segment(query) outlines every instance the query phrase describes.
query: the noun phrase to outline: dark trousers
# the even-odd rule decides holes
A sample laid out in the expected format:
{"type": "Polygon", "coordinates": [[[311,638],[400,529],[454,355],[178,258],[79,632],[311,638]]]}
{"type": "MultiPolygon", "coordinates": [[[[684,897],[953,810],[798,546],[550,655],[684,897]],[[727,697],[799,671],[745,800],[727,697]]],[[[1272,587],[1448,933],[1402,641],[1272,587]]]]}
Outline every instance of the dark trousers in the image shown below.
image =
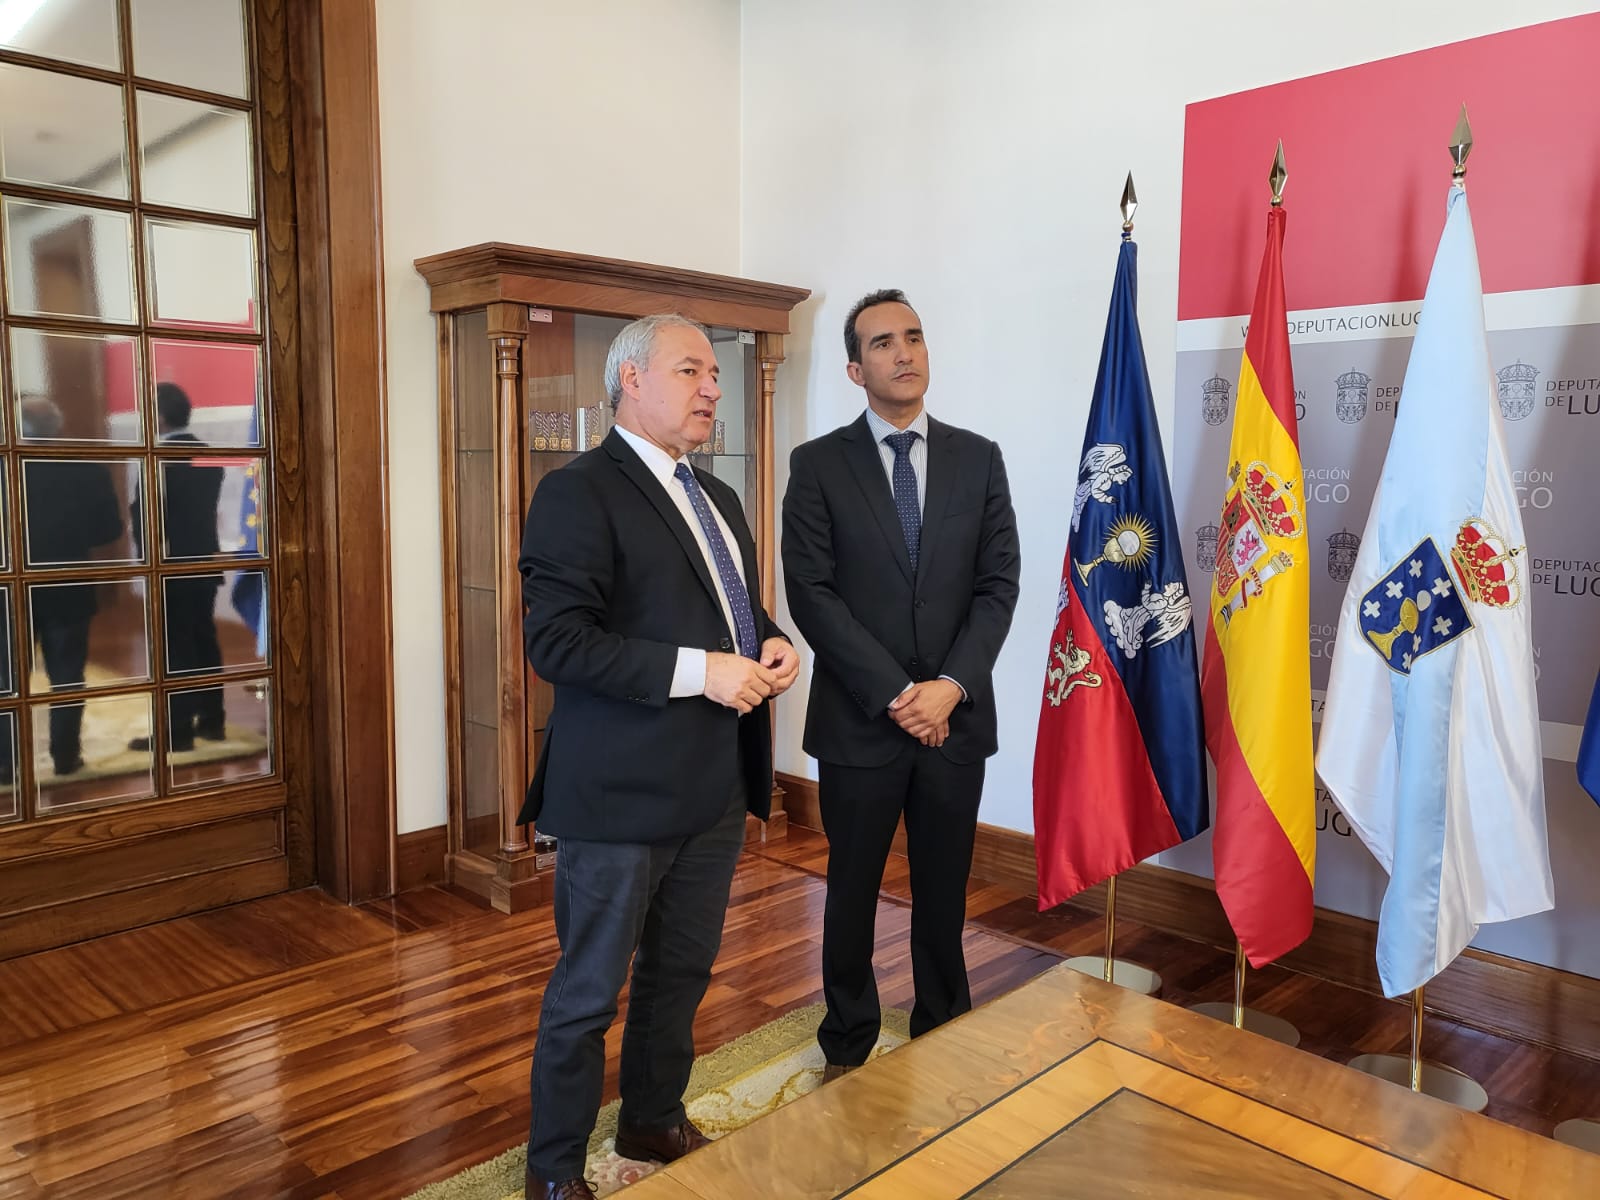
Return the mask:
{"type": "MultiPolygon", "coordinates": [[[[210,673],[221,669],[222,659],[215,618],[216,596],[223,581],[220,575],[177,576],[166,580],[164,595],[168,669],[175,672],[210,673]]],[[[221,685],[172,693],[170,715],[170,740],[174,749],[192,748],[195,732],[218,741],[225,733],[223,690],[221,685]]]]}
{"type": "Polygon", "coordinates": [[[545,989],[531,1076],[532,1119],[528,1153],[529,1166],[553,1179],[580,1175],[602,1096],[606,1033],[617,1015],[619,994],[633,962],[620,1065],[621,1125],[647,1133],[667,1129],[685,1119],[683,1098],[694,1056],[693,1022],[720,945],[732,877],[744,840],[746,808],[741,794],[714,828],[699,835],[650,845],[559,839],[553,912],[562,953],[545,989]]]}
{"type": "MultiPolygon", "coordinates": [[[[65,602],[54,607],[42,603],[35,615],[35,628],[46,672],[53,689],[78,688],[84,686],[91,624],[94,614],[93,604],[83,605],[74,589],[64,589],[60,592],[65,602]]],[[[81,729],[84,711],[83,701],[51,705],[49,713],[49,748],[58,773],[73,770],[81,763],[81,729]]]]}
{"type": "Polygon", "coordinates": [[[845,1065],[862,1064],[879,1035],[881,1013],[872,964],[878,891],[899,818],[904,814],[912,896],[911,951],[915,999],[909,1030],[915,1037],[971,1009],[971,1002],[962,942],[967,884],[985,763],[958,764],[909,739],[897,759],[879,768],[851,768],[819,761],[819,801],[829,852],[822,963],[827,1012],[817,1036],[828,1062],[845,1065]]]}

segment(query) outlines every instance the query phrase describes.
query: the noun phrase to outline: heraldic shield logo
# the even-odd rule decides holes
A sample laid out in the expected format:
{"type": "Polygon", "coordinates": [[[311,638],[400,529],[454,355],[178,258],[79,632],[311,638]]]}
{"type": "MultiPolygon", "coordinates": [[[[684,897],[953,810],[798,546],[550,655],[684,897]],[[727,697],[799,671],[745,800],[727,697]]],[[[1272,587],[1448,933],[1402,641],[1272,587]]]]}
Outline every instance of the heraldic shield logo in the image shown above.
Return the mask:
{"type": "Polygon", "coordinates": [[[1341,421],[1348,424],[1358,423],[1366,416],[1368,408],[1368,391],[1372,377],[1354,368],[1336,377],[1336,414],[1341,421]]]}
{"type": "Polygon", "coordinates": [[[1360,537],[1344,529],[1327,538],[1328,548],[1327,570],[1331,578],[1338,582],[1347,582],[1351,579],[1361,543],[1360,537]]]}
{"type": "Polygon", "coordinates": [[[1498,385],[1498,402],[1503,417],[1508,420],[1522,420],[1532,413],[1536,404],[1536,381],[1540,372],[1534,366],[1518,362],[1497,371],[1498,385]]]}
{"type": "Polygon", "coordinates": [[[1202,385],[1202,413],[1207,424],[1217,427],[1226,421],[1229,413],[1231,381],[1219,375],[1206,380],[1202,385]]]}
{"type": "Polygon", "coordinates": [[[1396,673],[1408,676],[1416,660],[1456,639],[1474,625],[1443,556],[1431,537],[1425,539],[1362,596],[1359,625],[1366,640],[1396,673]]]}

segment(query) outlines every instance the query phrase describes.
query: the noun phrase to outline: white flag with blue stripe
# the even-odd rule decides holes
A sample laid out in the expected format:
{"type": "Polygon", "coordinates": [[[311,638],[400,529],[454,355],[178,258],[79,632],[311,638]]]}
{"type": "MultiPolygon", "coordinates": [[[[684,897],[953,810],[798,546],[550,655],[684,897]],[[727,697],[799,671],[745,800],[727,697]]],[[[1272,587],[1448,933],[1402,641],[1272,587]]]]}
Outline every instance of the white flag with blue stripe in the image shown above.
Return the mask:
{"type": "Polygon", "coordinates": [[[1531,630],[1528,554],[1504,446],[1484,327],[1481,278],[1466,193],[1452,186],[1444,229],[1431,273],[1391,440],[1341,614],[1317,752],[1317,771],[1356,831],[1390,876],[1379,921],[1378,969],[1386,995],[1401,996],[1427,983],[1471,941],[1481,924],[1527,916],[1553,907],[1531,630]]]}

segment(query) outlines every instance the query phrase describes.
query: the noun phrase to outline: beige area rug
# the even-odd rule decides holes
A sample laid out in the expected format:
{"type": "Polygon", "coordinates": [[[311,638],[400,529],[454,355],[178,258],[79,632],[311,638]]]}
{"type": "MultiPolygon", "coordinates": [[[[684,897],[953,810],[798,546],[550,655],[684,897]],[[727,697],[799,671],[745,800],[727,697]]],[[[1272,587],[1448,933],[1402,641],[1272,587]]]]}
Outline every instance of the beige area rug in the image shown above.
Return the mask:
{"type": "MultiPolygon", "coordinates": [[[[82,768],[58,781],[68,783],[128,775],[148,775],[151,769],[151,753],[128,749],[130,739],[151,736],[151,701],[147,696],[125,695],[98,699],[90,696],[85,704],[81,734],[82,768]]],[[[168,754],[168,762],[175,767],[259,755],[269,747],[266,737],[255,731],[229,723],[224,741],[197,740],[194,749],[168,754]]],[[[42,733],[36,739],[34,754],[35,777],[45,789],[58,780],[43,732],[48,718],[41,711],[34,718],[42,733]]],[[[37,669],[31,676],[31,690],[41,704],[48,704],[49,682],[37,669]]],[[[91,686],[112,682],[111,673],[91,662],[85,672],[91,686]]],[[[144,785],[134,785],[140,795],[149,789],[144,785]]]]}
{"type": "MultiPolygon", "coordinates": [[[[819,1086],[825,1061],[814,1036],[826,1008],[819,1004],[794,1010],[695,1060],[686,1094],[689,1118],[710,1137],[717,1138],[740,1128],[819,1086]]],[[[512,1200],[523,1196],[526,1146],[520,1146],[412,1194],[407,1200],[512,1200]]],[[[649,1173],[658,1164],[638,1163],[616,1155],[613,1145],[619,1102],[614,1101],[601,1109],[589,1144],[586,1174],[603,1198],[649,1173]]],[[[894,1049],[909,1039],[907,1012],[886,1008],[873,1057],[894,1049]]]]}

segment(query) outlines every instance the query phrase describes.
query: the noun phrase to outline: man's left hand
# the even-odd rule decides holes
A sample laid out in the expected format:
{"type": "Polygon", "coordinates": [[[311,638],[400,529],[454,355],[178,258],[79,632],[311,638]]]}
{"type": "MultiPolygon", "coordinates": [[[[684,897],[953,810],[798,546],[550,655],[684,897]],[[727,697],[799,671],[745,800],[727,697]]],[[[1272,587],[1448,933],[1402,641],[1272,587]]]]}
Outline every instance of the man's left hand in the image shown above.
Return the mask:
{"type": "Polygon", "coordinates": [[[798,675],[799,663],[799,654],[790,642],[783,638],[771,637],[762,644],[759,661],[761,665],[774,673],[775,677],[771,698],[780,695],[794,683],[798,675]]]}
{"type": "Polygon", "coordinates": [[[922,741],[928,735],[948,727],[948,717],[963,697],[960,687],[948,679],[936,679],[916,684],[901,694],[890,706],[890,714],[905,732],[922,741]]]}

